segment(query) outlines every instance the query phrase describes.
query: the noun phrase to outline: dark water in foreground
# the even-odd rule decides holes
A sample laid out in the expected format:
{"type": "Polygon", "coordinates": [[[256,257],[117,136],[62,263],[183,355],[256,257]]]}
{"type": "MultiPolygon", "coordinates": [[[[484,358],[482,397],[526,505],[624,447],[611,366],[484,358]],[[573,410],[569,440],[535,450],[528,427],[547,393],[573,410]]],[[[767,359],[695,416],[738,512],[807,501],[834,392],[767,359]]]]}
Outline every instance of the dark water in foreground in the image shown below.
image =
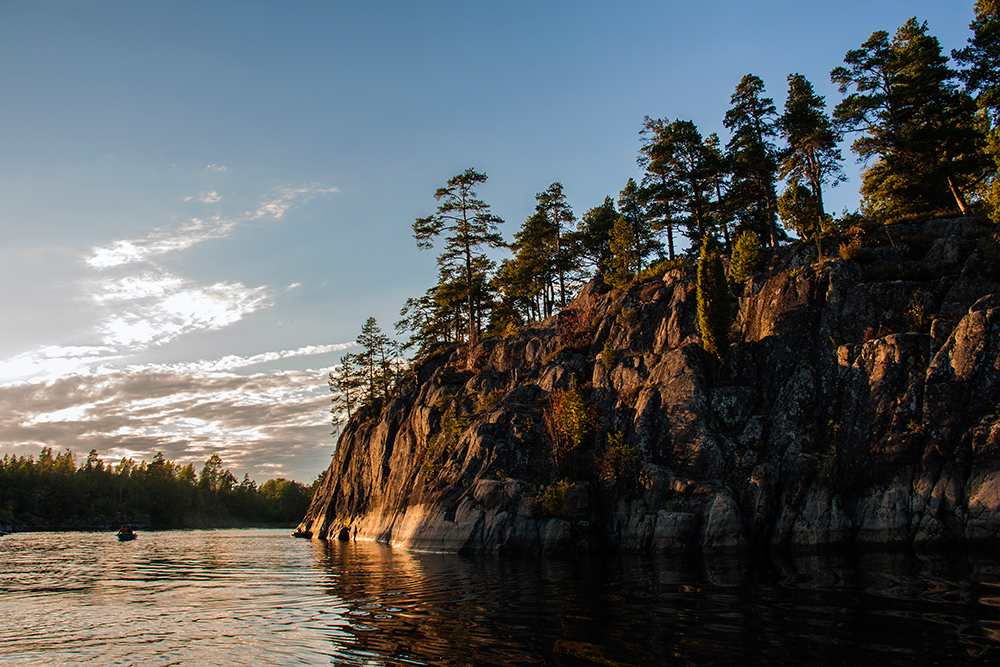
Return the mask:
{"type": "Polygon", "coordinates": [[[143,532],[135,542],[117,543],[113,534],[81,533],[17,534],[0,538],[0,665],[534,665],[740,665],[783,664],[976,665],[1000,664],[1000,559],[885,555],[840,559],[805,559],[752,565],[734,558],[691,561],[626,557],[533,561],[403,552],[372,544],[327,544],[291,539],[285,530],[143,532]]]}

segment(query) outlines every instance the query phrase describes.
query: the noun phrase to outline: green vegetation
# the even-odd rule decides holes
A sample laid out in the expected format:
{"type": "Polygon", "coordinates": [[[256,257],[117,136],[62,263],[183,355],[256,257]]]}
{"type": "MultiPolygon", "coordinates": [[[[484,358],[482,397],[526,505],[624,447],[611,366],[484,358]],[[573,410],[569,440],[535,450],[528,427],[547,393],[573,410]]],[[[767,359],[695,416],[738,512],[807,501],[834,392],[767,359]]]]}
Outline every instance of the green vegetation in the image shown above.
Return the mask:
{"type": "Polygon", "coordinates": [[[778,203],[779,213],[786,225],[803,239],[816,241],[819,256],[822,257],[821,239],[825,229],[826,214],[823,203],[823,184],[835,185],[845,179],[841,168],[842,156],[837,144],[843,136],[826,114],[824,98],[815,94],[811,83],[801,73],[788,76],[789,87],[783,115],[778,119],[778,126],[789,147],[783,156],[779,176],[792,179],[778,203]],[[803,194],[800,180],[808,184],[808,198],[803,194]],[[798,205],[790,208],[790,200],[798,205]],[[808,200],[808,206],[803,205],[808,200]]]}
{"type": "Polygon", "coordinates": [[[608,442],[602,453],[598,463],[598,472],[601,479],[621,493],[628,494],[634,494],[638,491],[641,463],[638,451],[633,444],[625,440],[621,432],[608,435],[608,442]]]}
{"type": "Polygon", "coordinates": [[[541,488],[535,496],[527,499],[526,504],[529,510],[536,516],[572,519],[573,513],[568,501],[568,496],[575,484],[566,479],[562,479],[555,483],[541,488]]]}
{"type": "Polygon", "coordinates": [[[734,285],[741,285],[751,273],[757,269],[760,253],[760,245],[756,234],[746,230],[740,236],[737,241],[731,257],[731,280],[734,285]]]}
{"type": "Polygon", "coordinates": [[[641,262],[641,249],[638,238],[631,224],[622,216],[617,217],[609,241],[609,249],[611,257],[609,269],[604,276],[605,283],[616,288],[625,287],[630,284],[641,262]]]}
{"type": "Polygon", "coordinates": [[[718,149],[718,138],[714,135],[704,139],[693,122],[684,120],[669,121],[646,117],[642,132],[643,142],[638,161],[645,170],[642,198],[650,228],[655,232],[667,231],[668,258],[675,259],[674,238],[672,233],[678,224],[695,247],[705,233],[716,226],[721,206],[719,183],[723,175],[725,163],[718,149]]]}
{"type": "Polygon", "coordinates": [[[361,349],[359,353],[342,355],[340,367],[329,374],[328,385],[333,393],[332,422],[335,427],[344,422],[343,413],[349,420],[353,409],[378,403],[384,404],[401,377],[404,367],[400,345],[381,331],[375,318],[371,317],[366,322],[356,340],[361,349]]]}
{"type": "Polygon", "coordinates": [[[851,148],[869,164],[863,175],[862,208],[866,214],[887,216],[946,209],[954,205],[964,214],[968,211],[968,199],[984,176],[986,164],[985,138],[975,118],[975,104],[972,98],[956,86],[957,72],[950,68],[937,39],[927,33],[927,25],[912,17],[890,38],[886,31],[876,31],[860,48],[847,52],[844,66],[833,69],[831,78],[847,96],[835,108],[834,117],[845,130],[859,134],[851,148]]]}
{"type": "Polygon", "coordinates": [[[544,413],[545,423],[550,437],[553,457],[559,468],[570,466],[572,455],[579,451],[592,434],[596,421],[596,406],[585,399],[577,386],[566,390],[552,392],[548,398],[548,404],[544,413]]]}
{"type": "Polygon", "coordinates": [[[789,239],[784,229],[817,246],[817,257],[823,258],[823,239],[860,223],[861,215],[845,211],[838,222],[824,210],[824,190],[845,180],[839,143],[845,134],[853,135],[852,149],[864,163],[862,214],[874,223],[985,211],[1000,220],[1000,75],[1000,1],[978,0],[969,46],[952,54],[962,70],[953,69],[925,24],[911,18],[892,35],[878,30],[858,49],[849,50],[830,76],[845,96],[828,115],[826,101],[801,73],[787,75],[788,92],[780,114],[760,77],[748,72],[736,85],[722,122],[731,134],[724,147],[718,135],[704,137],[692,120],[644,117],[636,163],[644,170],[640,182],[629,177],[615,201],[610,195],[576,221],[559,182],[536,194],[537,206],[514,236],[510,257],[493,262],[483,251],[504,245],[495,229],[498,220],[472,190],[487,178],[471,169],[455,177],[434,195],[443,202],[435,215],[417,220],[413,227],[420,247],[427,247],[438,234],[446,234],[445,253],[439,257],[439,281],[423,297],[408,299],[396,328],[422,356],[436,343],[475,343],[481,335],[509,335],[566,307],[575,289],[592,277],[616,289],[661,275],[665,268],[696,257],[707,234],[721,241],[720,253],[731,253],[736,283],[748,272],[749,232],[760,246],[774,246],[789,239]],[[690,241],[685,258],[678,247],[678,232],[690,241]]]}
{"type": "Polygon", "coordinates": [[[198,474],[193,464],[182,466],[165,459],[159,452],[149,463],[124,458],[116,466],[107,466],[93,449],[78,468],[73,452],[67,451],[54,456],[51,448],[43,448],[37,458],[6,456],[0,461],[0,525],[22,528],[114,528],[124,523],[155,528],[193,528],[274,525],[293,526],[304,516],[319,480],[310,489],[300,483],[280,478],[266,481],[260,488],[247,476],[240,482],[225,468],[219,455],[211,455],[198,474]]]}
{"type": "Polygon", "coordinates": [[[427,326],[417,332],[422,349],[435,341],[466,342],[471,348],[478,341],[484,318],[488,315],[488,280],[494,264],[484,253],[484,249],[504,247],[504,243],[496,227],[504,220],[491,214],[489,205],[478,198],[474,188],[486,182],[488,177],[470,168],[448,180],[446,186],[438,189],[434,196],[441,203],[434,214],[413,222],[414,236],[420,249],[430,249],[437,237],[444,235],[444,250],[438,257],[440,281],[426,296],[431,311],[427,326]]]}
{"type": "Polygon", "coordinates": [[[784,226],[793,231],[803,239],[816,241],[818,252],[821,252],[821,239],[824,231],[823,218],[821,211],[821,204],[812,190],[800,184],[798,180],[793,180],[778,199],[777,206],[780,217],[784,226]]]}
{"type": "Polygon", "coordinates": [[[996,0],[978,0],[975,5],[975,19],[971,25],[974,35],[965,49],[953,52],[955,59],[967,68],[958,73],[965,85],[965,92],[975,96],[975,101],[979,109],[979,118],[986,135],[986,153],[993,163],[978,187],[977,193],[987,205],[994,223],[1000,223],[1000,178],[997,173],[1000,168],[1000,2],[996,0]]]}
{"type": "MultiPolygon", "coordinates": [[[[750,230],[769,245],[776,246],[781,239],[776,223],[776,188],[778,151],[771,139],[777,135],[777,115],[773,100],[763,96],[764,84],[760,78],[748,73],[741,80],[731,98],[732,107],[725,113],[724,126],[732,132],[732,138],[726,147],[731,179],[727,197],[729,206],[736,216],[739,231],[750,230]]],[[[702,235],[709,230],[701,230],[702,235]]]]}
{"type": "Polygon", "coordinates": [[[706,235],[702,245],[700,258],[698,263],[696,292],[697,296],[698,329],[702,339],[702,345],[705,350],[719,359],[724,359],[729,343],[729,331],[732,324],[732,311],[728,285],[718,243],[712,235],[706,235]]]}

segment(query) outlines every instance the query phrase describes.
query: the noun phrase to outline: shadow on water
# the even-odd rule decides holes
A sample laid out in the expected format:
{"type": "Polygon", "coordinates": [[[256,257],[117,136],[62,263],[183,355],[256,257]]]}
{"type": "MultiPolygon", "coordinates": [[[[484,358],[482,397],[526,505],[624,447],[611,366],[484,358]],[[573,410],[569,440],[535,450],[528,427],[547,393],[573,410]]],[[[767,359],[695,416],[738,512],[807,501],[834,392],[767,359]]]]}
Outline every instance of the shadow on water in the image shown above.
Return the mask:
{"type": "Polygon", "coordinates": [[[352,663],[377,656],[377,664],[493,665],[599,665],[918,664],[996,664],[1000,658],[1000,561],[982,556],[875,554],[752,561],[731,557],[688,557],[596,556],[581,560],[536,560],[405,552],[370,543],[314,543],[316,562],[326,578],[326,593],[347,605],[348,631],[334,652],[352,663]]]}

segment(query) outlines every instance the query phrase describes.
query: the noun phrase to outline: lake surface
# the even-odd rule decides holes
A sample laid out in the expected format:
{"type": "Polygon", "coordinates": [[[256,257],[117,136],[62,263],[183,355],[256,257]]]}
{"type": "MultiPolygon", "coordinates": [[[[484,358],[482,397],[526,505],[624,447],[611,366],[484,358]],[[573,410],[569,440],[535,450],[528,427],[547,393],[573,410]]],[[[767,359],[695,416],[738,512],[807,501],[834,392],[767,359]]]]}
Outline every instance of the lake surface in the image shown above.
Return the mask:
{"type": "Polygon", "coordinates": [[[0,538],[0,664],[35,665],[750,665],[777,664],[1000,665],[1000,559],[984,557],[942,557],[883,554],[841,559],[819,558],[751,563],[738,559],[657,559],[638,557],[594,557],[583,560],[537,560],[412,553],[368,543],[322,543],[291,539],[287,530],[224,530],[141,533],[135,542],[118,543],[113,533],[20,533],[0,538]]]}

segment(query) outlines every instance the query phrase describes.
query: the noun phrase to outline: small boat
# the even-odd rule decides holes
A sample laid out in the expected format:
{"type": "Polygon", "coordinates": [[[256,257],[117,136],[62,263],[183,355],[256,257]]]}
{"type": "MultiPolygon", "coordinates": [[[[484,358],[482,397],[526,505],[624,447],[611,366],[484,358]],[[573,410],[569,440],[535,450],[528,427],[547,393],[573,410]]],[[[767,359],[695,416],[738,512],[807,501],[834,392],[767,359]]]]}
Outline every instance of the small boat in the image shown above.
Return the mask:
{"type": "Polygon", "coordinates": [[[116,535],[119,541],[130,541],[136,539],[136,534],[133,532],[120,532],[116,535]]]}

